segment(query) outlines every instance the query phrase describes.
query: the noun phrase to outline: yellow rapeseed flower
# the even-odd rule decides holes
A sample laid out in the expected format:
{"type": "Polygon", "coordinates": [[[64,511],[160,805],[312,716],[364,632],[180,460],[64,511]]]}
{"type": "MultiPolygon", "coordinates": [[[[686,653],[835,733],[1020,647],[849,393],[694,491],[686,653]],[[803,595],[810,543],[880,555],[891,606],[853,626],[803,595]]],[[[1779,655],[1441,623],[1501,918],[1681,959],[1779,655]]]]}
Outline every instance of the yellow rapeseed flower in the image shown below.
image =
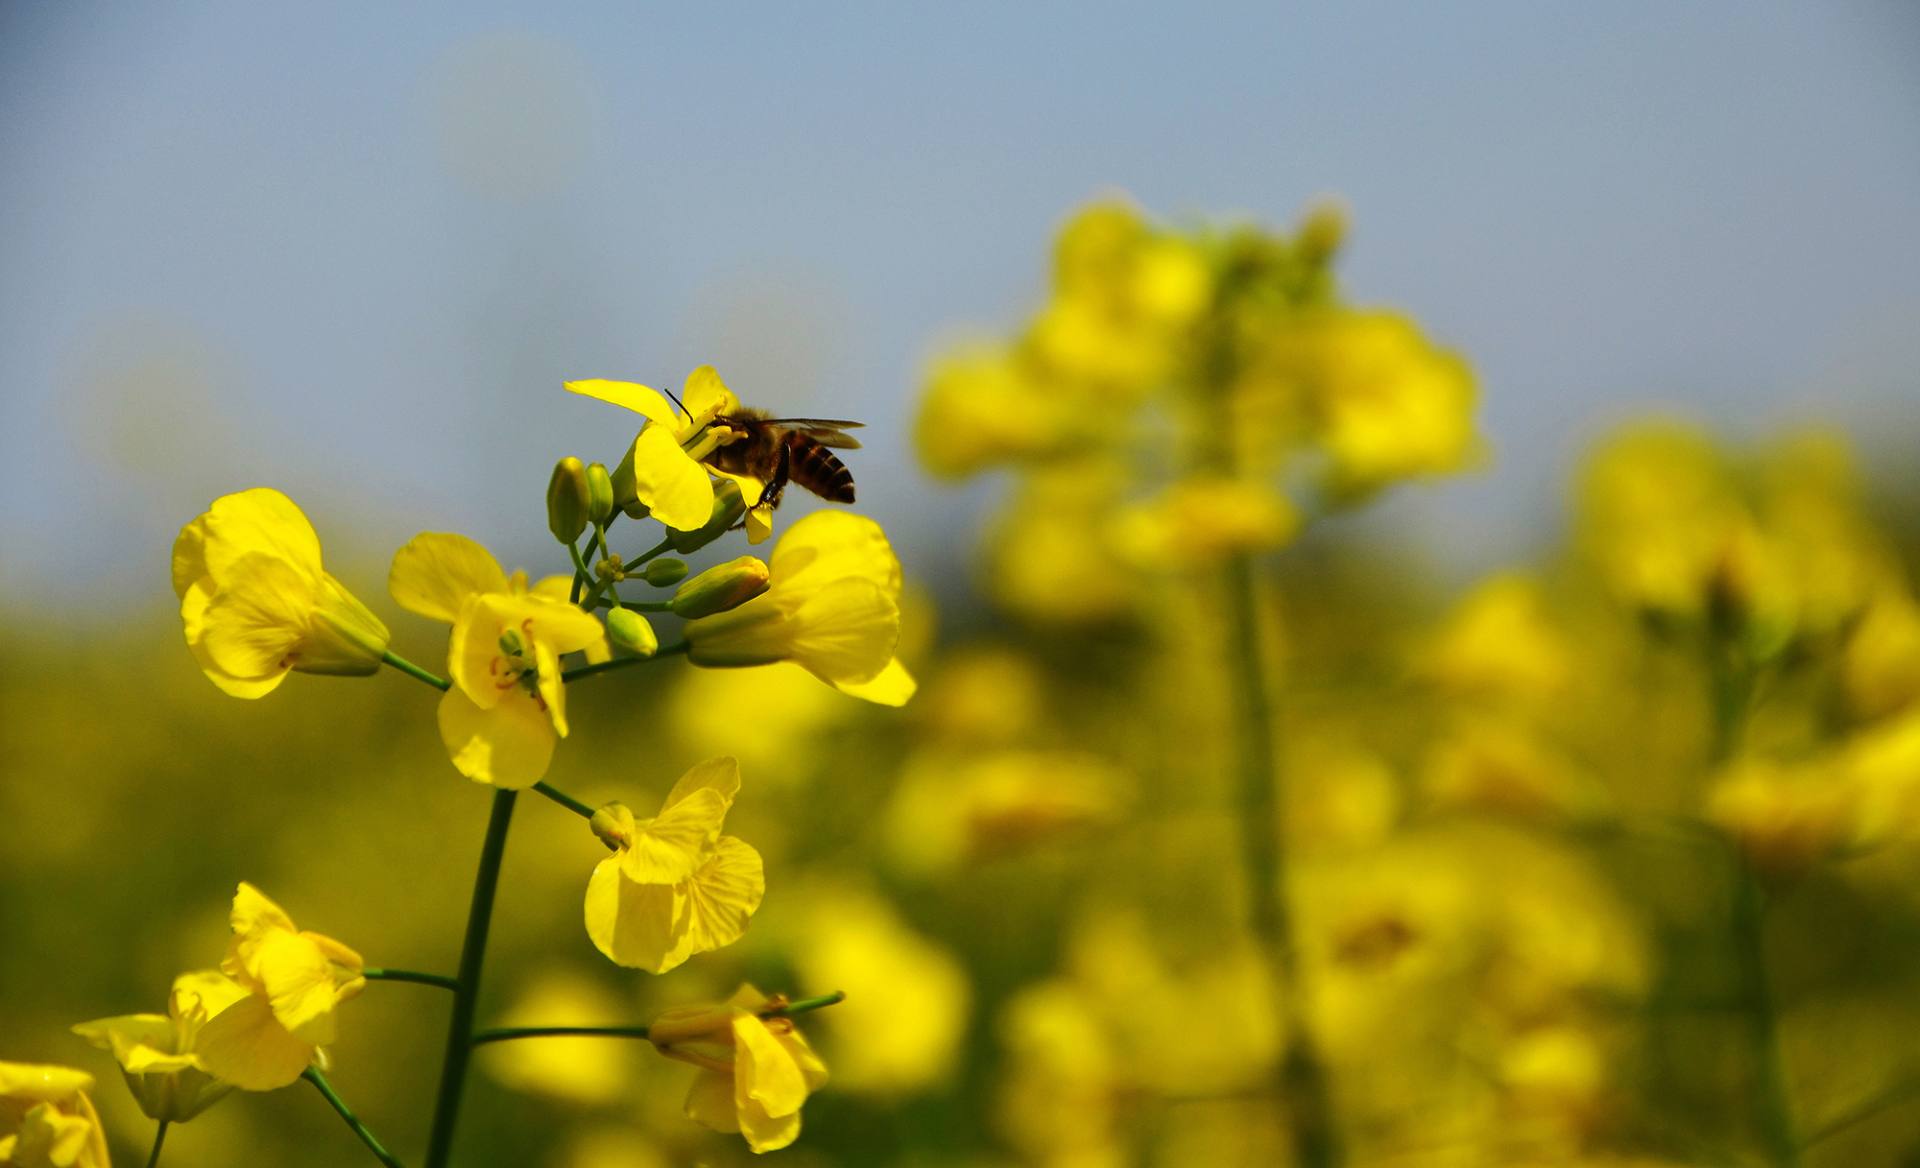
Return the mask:
{"type": "Polygon", "coordinates": [[[322,567],[319,539],[303,513],[286,495],[268,488],[256,488],[217,498],[208,511],[181,529],[172,551],[172,577],[189,646],[206,675],[227,694],[254,699],[274,689],[289,671],[344,675],[367,675],[378,671],[390,637],[383,623],[322,567]]]}
{"type": "Polygon", "coordinates": [[[364,989],[363,961],[358,953],[326,935],[298,930],[286,913],[253,885],[242,882],[237,889],[230,918],[233,935],[220,969],[244,992],[201,1025],[195,1046],[201,1064],[219,1079],[246,1090],[270,1090],[293,1083],[313,1061],[317,1048],[335,1040],[335,1008],[364,989]]]}
{"type": "Polygon", "coordinates": [[[719,833],[741,783],[737,761],[724,756],[694,766],[673,786],[656,818],[637,820],[626,806],[611,803],[593,816],[593,830],[616,851],[597,865],[586,890],[585,917],[588,934],[602,954],[621,965],[663,974],[696,954],[729,945],[743,935],[765,892],[764,868],[758,852],[744,841],[719,833]]]}
{"type": "Polygon", "coordinates": [[[585,649],[590,659],[604,659],[611,652],[599,620],[567,602],[567,578],[552,577],[529,589],[524,572],[509,577],[490,553],[468,537],[447,533],[421,533],[395,553],[389,587],[396,601],[409,611],[454,625],[449,644],[450,687],[438,707],[438,723],[443,741],[456,768],[473,780],[512,790],[530,786],[545,775],[557,738],[568,734],[559,657],[565,653],[585,649]]]}
{"type": "Polygon", "coordinates": [[[180,975],[173,983],[167,1015],[141,1014],[107,1017],[72,1027],[75,1033],[115,1055],[130,1089],[146,1115],[162,1122],[185,1122],[211,1106],[231,1091],[231,1085],[217,1080],[196,1049],[200,1032],[207,1020],[248,995],[247,988],[217,970],[203,970],[180,975]]]}
{"type": "Polygon", "coordinates": [[[94,1079],[83,1071],[55,1065],[0,1062],[0,1164],[25,1168],[110,1168],[110,1159],[101,1124],[87,1093],[93,1089],[94,1079]]]}
{"type": "Polygon", "coordinates": [[[715,1131],[742,1134],[755,1154],[781,1149],[795,1142],[801,1127],[801,1109],[808,1095],[825,1084],[828,1071],[789,1017],[762,1017],[763,1012],[780,1003],[746,984],[725,1004],[675,1008],[655,1020],[650,1027],[653,1044],[665,1055],[701,1067],[686,1099],[686,1114],[715,1131]]]}
{"type": "Polygon", "coordinates": [[[688,374],[680,398],[684,410],[675,408],[660,392],[638,383],[586,378],[565,383],[566,390],[624,407],[648,419],[613,475],[616,502],[627,508],[639,507],[671,529],[692,532],[707,522],[715,502],[711,474],[736,481],[748,503],[747,526],[750,543],[761,543],[771,532],[771,504],[760,502],[766,484],[757,478],[722,471],[703,460],[734,436],[726,427],[713,425],[718,417],[737,413],[742,405],[711,366],[703,365],[688,374]]]}
{"type": "Polygon", "coordinates": [[[729,611],[691,621],[685,627],[691,662],[710,667],[738,667],[792,661],[843,692],[882,704],[900,705],[910,698],[915,682],[894,656],[900,628],[901,568],[880,526],[871,519],[841,511],[819,511],[800,519],[781,538],[770,557],[771,585],[765,593],[729,611]]]}

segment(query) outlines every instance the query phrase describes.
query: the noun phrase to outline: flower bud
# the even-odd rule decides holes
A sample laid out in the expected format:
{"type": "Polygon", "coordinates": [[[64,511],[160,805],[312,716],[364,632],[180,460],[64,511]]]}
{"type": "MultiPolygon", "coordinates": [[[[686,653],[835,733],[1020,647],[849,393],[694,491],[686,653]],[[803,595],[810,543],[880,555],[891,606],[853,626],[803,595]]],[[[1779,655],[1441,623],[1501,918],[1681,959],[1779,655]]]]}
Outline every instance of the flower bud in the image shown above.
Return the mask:
{"type": "Polygon", "coordinates": [[[668,537],[675,551],[686,554],[696,551],[717,539],[741,520],[746,510],[746,505],[738,485],[731,480],[723,480],[714,484],[715,499],[713,509],[706,524],[697,529],[686,531],[668,529],[668,537]]]}
{"type": "Polygon", "coordinates": [[[688,566],[684,561],[671,558],[664,558],[651,561],[646,564],[642,575],[647,584],[657,587],[664,587],[677,584],[688,575],[688,566]]]}
{"type": "Polygon", "coordinates": [[[658,650],[658,640],[649,622],[641,614],[630,609],[618,608],[608,612],[605,622],[608,636],[613,646],[639,657],[652,657],[658,650]]]}
{"type": "Polygon", "coordinates": [[[658,1016],[648,1026],[648,1038],[661,1054],[708,1069],[729,1072],[735,1061],[736,1035],[733,1022],[743,1011],[729,1003],[672,1007],[658,1016]]]}
{"type": "Polygon", "coordinates": [[[631,846],[636,824],[632,812],[620,802],[610,802],[597,809],[590,819],[590,829],[597,838],[610,849],[618,850],[631,846]]]}
{"type": "Polygon", "coordinates": [[[1343,244],[1348,224],[1348,217],[1345,207],[1336,201],[1327,201],[1314,206],[1300,225],[1297,236],[1297,245],[1302,256],[1312,265],[1325,265],[1343,244]]]}
{"type": "Polygon", "coordinates": [[[670,603],[673,613],[687,619],[695,619],[729,611],[766,592],[770,584],[770,571],[767,564],[756,557],[744,556],[704,571],[681,584],[670,603]]]}
{"type": "Polygon", "coordinates": [[[614,504],[614,488],[608,472],[603,463],[595,462],[586,467],[585,473],[587,514],[596,525],[604,525],[613,512],[614,504]]]}
{"type": "Polygon", "coordinates": [[[571,544],[583,533],[588,517],[588,486],[585,466],[579,458],[569,455],[556,463],[547,488],[547,506],[550,531],[561,544],[571,544]]]}

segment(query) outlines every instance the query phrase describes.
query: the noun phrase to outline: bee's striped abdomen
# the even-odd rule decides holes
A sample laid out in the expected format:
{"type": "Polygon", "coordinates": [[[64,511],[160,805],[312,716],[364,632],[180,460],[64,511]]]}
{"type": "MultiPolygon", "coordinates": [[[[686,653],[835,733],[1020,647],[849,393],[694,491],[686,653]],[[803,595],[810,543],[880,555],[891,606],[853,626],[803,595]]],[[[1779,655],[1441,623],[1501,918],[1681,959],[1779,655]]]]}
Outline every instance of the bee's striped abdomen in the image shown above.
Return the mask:
{"type": "Polygon", "coordinates": [[[817,441],[798,431],[788,431],[785,435],[789,464],[789,479],[811,492],[832,502],[851,503],[856,499],[852,474],[835,454],[817,441]]]}

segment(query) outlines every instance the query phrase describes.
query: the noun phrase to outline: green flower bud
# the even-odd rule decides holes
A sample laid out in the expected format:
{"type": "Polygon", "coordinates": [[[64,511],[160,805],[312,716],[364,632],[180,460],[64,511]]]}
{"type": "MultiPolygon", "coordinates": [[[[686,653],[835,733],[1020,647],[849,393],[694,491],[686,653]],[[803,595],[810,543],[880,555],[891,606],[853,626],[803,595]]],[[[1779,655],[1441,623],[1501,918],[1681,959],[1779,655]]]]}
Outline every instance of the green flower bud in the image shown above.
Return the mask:
{"type": "Polygon", "coordinates": [[[641,578],[656,588],[664,588],[670,584],[677,584],[687,578],[687,564],[685,560],[667,559],[663,560],[649,560],[645,571],[641,573],[641,578]]]}
{"type": "Polygon", "coordinates": [[[615,492],[609,474],[603,463],[595,462],[586,467],[585,475],[587,507],[587,514],[596,525],[604,525],[614,509],[615,492]]]}
{"type": "Polygon", "coordinates": [[[651,657],[660,650],[660,638],[653,635],[653,626],[647,623],[647,618],[629,608],[617,608],[607,614],[607,640],[612,641],[615,649],[623,649],[637,657],[651,657]]]}
{"type": "Polygon", "coordinates": [[[675,551],[686,554],[696,551],[717,539],[741,520],[746,510],[746,505],[737,484],[730,480],[721,480],[715,484],[715,503],[709,519],[702,527],[690,531],[668,530],[668,538],[675,551]]]}
{"type": "Polygon", "coordinates": [[[586,469],[578,457],[569,456],[556,462],[547,490],[547,507],[550,531],[561,544],[572,544],[584,531],[588,517],[588,489],[586,469]]]}
{"type": "Polygon", "coordinates": [[[771,572],[764,562],[753,556],[743,556],[727,563],[715,566],[684,582],[669,603],[672,612],[684,618],[695,619],[731,610],[768,590],[771,572]]]}

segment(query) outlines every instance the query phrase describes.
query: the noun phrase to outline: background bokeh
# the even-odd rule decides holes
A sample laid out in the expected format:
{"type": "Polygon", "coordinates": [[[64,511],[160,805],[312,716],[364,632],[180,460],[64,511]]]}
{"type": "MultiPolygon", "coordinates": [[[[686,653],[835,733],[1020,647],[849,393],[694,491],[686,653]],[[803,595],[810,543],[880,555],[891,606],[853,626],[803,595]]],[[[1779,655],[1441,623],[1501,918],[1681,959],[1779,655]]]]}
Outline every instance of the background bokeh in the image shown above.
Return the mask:
{"type": "MultiPolygon", "coordinates": [[[[995,1163],[1031,1118],[1006,1114],[1001,1059],[1019,989],[1075,968],[1087,995],[1164,1004],[1233,991],[1239,955],[1217,937],[1217,984],[1185,968],[1084,988],[1148,951],[1127,914],[1081,911],[1116,862],[1126,897],[1176,910],[1211,847],[1208,824],[1173,846],[1127,817],[1164,810],[1149,760],[1204,769],[1171,731],[1127,719],[1141,691],[1101,685],[1131,647],[1028,644],[1053,673],[973,647],[997,619],[975,592],[974,537],[996,484],[938,485],[918,471],[908,437],[928,358],[952,340],[1011,331],[1041,297],[1048,244],[1071,206],[1119,189],[1166,218],[1240,216],[1280,225],[1328,193],[1353,212],[1341,277],[1354,301],[1407,307],[1478,371],[1487,465],[1332,524],[1289,569],[1294,611],[1315,613],[1298,652],[1327,690],[1300,706],[1391,754],[1432,717],[1352,705],[1467,580],[1558,541],[1574,462],[1604,428],[1651,410],[1683,413],[1738,441],[1813,421],[1852,437],[1875,514],[1913,558],[1920,378],[1920,16],[1902,3],[1212,7],[814,5],[766,10],[614,5],[117,6],[16,0],[0,5],[0,623],[11,663],[0,684],[0,1057],[87,1064],[127,1159],[150,1130],[68,1022],[158,1005],[168,977],[220,951],[231,884],[244,876],[381,965],[451,968],[486,801],[445,766],[423,691],[392,674],[363,685],[300,677],[265,702],[236,704],[207,686],[180,642],[164,566],[175,531],[221,492],[270,483],[301,501],[323,533],[330,568],[391,619],[381,584],[389,551],[419,529],[469,531],[511,563],[555,566],[539,500],[555,455],[613,458],[629,436],[560,381],[598,375],[670,385],[709,360],[747,400],[787,413],[861,417],[871,438],[853,460],[864,511],[885,523],[921,596],[909,637],[936,701],[901,715],[828,703],[798,673],[691,682],[673,669],[582,692],[554,782],[581,797],[649,803],[693,760],[740,752],[749,786],[729,827],[768,855],[771,891],[746,944],[657,980],[611,969],[584,943],[576,903],[600,847],[558,809],[525,800],[503,891],[487,1011],[622,1022],[753,978],[856,995],[816,1030],[844,1084],[811,1102],[795,1163],[995,1163]],[[932,835],[940,774],[961,773],[973,741],[1011,752],[979,788],[1016,787],[1041,751],[1066,839],[973,868],[932,835]],[[1133,823],[1082,853],[1079,832],[1101,822],[1133,823]]],[[[737,1140],[703,1139],[677,1116],[685,1070],[633,1049],[573,1048],[542,1067],[477,1080],[462,1145],[500,1165],[744,1162],[737,1140]]],[[[418,1143],[442,1025],[432,989],[376,985],[354,1005],[334,1077],[375,1126],[406,1150],[418,1143]]],[[[1401,849],[1384,879],[1468,853],[1497,857],[1458,897],[1496,898],[1501,871],[1533,872],[1552,902],[1585,906],[1690,878],[1629,851],[1576,871],[1505,828],[1476,826],[1401,849]]],[[[169,1139],[182,1163],[340,1164],[359,1154],[307,1091],[231,1101],[169,1139]]],[[[1795,936],[1881,928],[1883,945],[1845,952],[1904,977],[1914,924],[1890,928],[1850,890],[1803,904],[1795,936]]],[[[1262,1162],[1259,1126],[1228,1110],[1217,1124],[1168,1120],[1158,1148],[1169,1162],[1262,1162]]],[[[1851,983],[1803,1033],[1871,1031],[1920,1016],[1920,1004],[1851,983]]],[[[396,648],[431,662],[439,630],[398,618],[396,648]]],[[[1325,764],[1349,792],[1378,788],[1372,760],[1325,764]]],[[[1184,1019],[1167,1029],[1230,1048],[1235,1038],[1184,1019]]],[[[1834,1163],[1894,1163],[1898,1138],[1834,1163]]],[[[1163,1073],[1210,1082],[1206,1054],[1163,1073]]],[[[1338,799],[1324,815],[1372,822],[1338,799]]]]}

